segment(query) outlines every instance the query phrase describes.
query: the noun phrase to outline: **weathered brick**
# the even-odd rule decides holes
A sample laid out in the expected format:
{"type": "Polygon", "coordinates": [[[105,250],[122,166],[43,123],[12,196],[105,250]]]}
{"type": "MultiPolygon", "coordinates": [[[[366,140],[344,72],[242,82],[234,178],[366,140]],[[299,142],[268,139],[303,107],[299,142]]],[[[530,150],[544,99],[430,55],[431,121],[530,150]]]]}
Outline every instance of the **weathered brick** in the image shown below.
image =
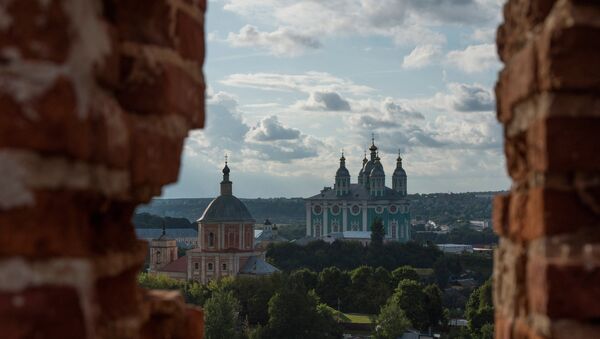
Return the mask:
{"type": "Polygon", "coordinates": [[[140,0],[119,0],[115,7],[115,21],[121,37],[122,41],[132,41],[145,44],[151,44],[168,47],[174,47],[175,41],[174,32],[171,30],[175,23],[175,8],[169,4],[167,0],[150,1],[140,0]]]}
{"type": "Polygon", "coordinates": [[[600,317],[600,304],[596,302],[600,297],[600,266],[587,266],[585,261],[565,262],[558,260],[549,261],[543,258],[534,257],[529,259],[527,270],[527,283],[529,304],[532,311],[547,315],[552,318],[591,319],[600,317]]]}
{"type": "Polygon", "coordinates": [[[510,195],[506,194],[499,194],[494,197],[493,202],[493,227],[495,232],[499,235],[504,236],[508,236],[508,224],[509,222],[508,213],[510,202],[510,195]]]}
{"type": "Polygon", "coordinates": [[[204,35],[204,27],[203,22],[201,22],[182,11],[177,11],[176,32],[178,41],[177,42],[177,49],[184,58],[193,60],[201,64],[203,63],[205,52],[204,40],[202,38],[204,35]]]}
{"type": "Polygon", "coordinates": [[[120,63],[121,57],[119,32],[114,25],[107,23],[103,23],[108,35],[111,47],[110,52],[105,55],[101,62],[94,64],[94,73],[99,85],[103,86],[110,90],[117,90],[120,86],[120,63]]]}
{"type": "Polygon", "coordinates": [[[523,219],[522,228],[518,235],[520,239],[531,240],[546,235],[558,234],[571,232],[588,227],[600,227],[600,221],[595,213],[582,200],[575,190],[564,190],[541,187],[537,187],[529,190],[526,200],[526,217],[523,219]]]}
{"type": "Polygon", "coordinates": [[[508,173],[515,182],[521,182],[526,179],[529,169],[527,163],[528,152],[526,139],[527,135],[524,133],[519,133],[519,134],[512,136],[505,135],[504,146],[504,150],[506,158],[506,164],[508,173]]]}
{"type": "Polygon", "coordinates": [[[555,7],[541,34],[539,41],[538,56],[540,87],[545,90],[562,90],[600,92],[600,66],[597,61],[600,57],[600,39],[597,38],[600,33],[600,9],[596,4],[572,1],[564,1],[555,7]]]}
{"type": "Polygon", "coordinates": [[[494,321],[494,333],[496,339],[511,339],[512,331],[512,327],[513,323],[511,319],[507,317],[500,312],[495,312],[494,321]]]}
{"type": "Polygon", "coordinates": [[[40,286],[31,288],[18,292],[0,292],[0,327],[2,331],[2,338],[10,339],[33,338],[71,338],[75,339],[86,338],[85,322],[77,290],[69,287],[51,286],[40,286]]]}
{"type": "Polygon", "coordinates": [[[70,23],[63,9],[62,1],[50,1],[45,5],[39,1],[9,1],[1,6],[6,6],[5,10],[8,23],[6,28],[0,29],[0,49],[5,52],[14,48],[18,53],[19,57],[28,60],[42,60],[57,63],[62,63],[67,59],[71,44],[70,23]]]}
{"type": "Polygon", "coordinates": [[[100,322],[107,322],[121,318],[125,318],[132,317],[140,313],[141,307],[142,295],[138,285],[137,278],[140,267],[135,267],[116,276],[104,277],[96,281],[95,288],[96,296],[100,310],[100,322]]]}
{"type": "Polygon", "coordinates": [[[536,330],[531,327],[530,322],[523,318],[517,318],[514,322],[514,326],[512,336],[509,338],[514,339],[546,339],[546,337],[539,334],[536,330]]]}
{"type": "Polygon", "coordinates": [[[186,309],[186,323],[185,338],[194,339],[204,339],[204,313],[201,308],[197,307],[188,306],[186,309]]]}
{"type": "Polygon", "coordinates": [[[532,124],[527,134],[527,159],[529,170],[546,171],[591,171],[600,170],[600,159],[597,155],[598,151],[598,132],[600,128],[600,117],[552,117],[539,120],[532,124]]]}
{"type": "Polygon", "coordinates": [[[500,72],[499,79],[496,85],[497,109],[498,119],[502,122],[507,122],[513,119],[513,110],[515,105],[537,91],[536,57],[536,48],[534,40],[530,40],[526,45],[507,62],[505,68],[500,72]]]}
{"type": "Polygon", "coordinates": [[[129,123],[132,149],[137,151],[132,153],[130,169],[132,184],[136,186],[148,185],[158,187],[177,180],[181,158],[181,153],[183,145],[183,139],[187,133],[187,129],[185,125],[178,129],[176,125],[179,120],[172,119],[168,117],[163,118],[150,116],[149,117],[132,115],[129,123]]]}
{"type": "Polygon", "coordinates": [[[600,324],[593,321],[587,322],[568,320],[554,320],[551,325],[552,331],[552,337],[556,339],[586,338],[600,338],[600,324]]]}
{"type": "Polygon", "coordinates": [[[35,193],[35,205],[16,208],[0,213],[0,228],[4,234],[0,238],[0,256],[18,255],[33,258],[45,258],[55,256],[84,256],[96,253],[103,253],[112,249],[128,249],[136,242],[136,237],[132,227],[128,229],[119,225],[131,225],[130,217],[135,204],[112,204],[108,201],[92,194],[76,193],[65,191],[40,191],[35,193]],[[100,206],[94,209],[89,206],[100,206]]]}
{"type": "Polygon", "coordinates": [[[506,3],[504,7],[504,23],[498,28],[497,41],[499,54],[502,61],[506,62],[525,45],[527,38],[527,33],[533,30],[542,23],[551,10],[556,0],[511,0],[506,3]]]}
{"type": "Polygon", "coordinates": [[[204,119],[204,86],[196,82],[192,77],[179,67],[170,64],[152,65],[143,59],[128,59],[129,68],[123,72],[129,74],[124,82],[124,86],[118,93],[118,99],[125,109],[138,113],[164,115],[171,114],[185,117],[193,127],[202,127],[204,119]]]}
{"type": "Polygon", "coordinates": [[[0,3],[0,74],[0,149],[9,189],[0,194],[0,256],[4,273],[0,301],[0,338],[203,338],[203,311],[194,308],[187,309],[180,294],[172,292],[152,292],[143,297],[136,276],[147,254],[147,246],[137,239],[131,220],[136,205],[160,193],[162,186],[177,179],[183,142],[190,128],[204,126],[204,85],[201,66],[204,59],[204,12],[207,2],[200,0],[99,0],[58,1],[13,0],[0,3]],[[96,16],[101,8],[103,17],[96,16]]]}

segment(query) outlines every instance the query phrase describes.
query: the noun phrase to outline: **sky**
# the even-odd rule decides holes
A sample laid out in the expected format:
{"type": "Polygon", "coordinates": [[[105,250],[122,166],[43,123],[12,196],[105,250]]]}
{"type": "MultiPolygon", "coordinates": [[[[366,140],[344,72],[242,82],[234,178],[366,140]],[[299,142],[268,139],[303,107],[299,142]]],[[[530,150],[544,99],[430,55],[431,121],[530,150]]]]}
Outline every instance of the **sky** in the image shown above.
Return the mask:
{"type": "Polygon", "coordinates": [[[484,191],[508,189],[510,183],[506,174],[502,145],[502,129],[496,118],[493,88],[500,66],[494,42],[496,28],[501,20],[501,0],[210,0],[206,17],[207,53],[204,69],[207,84],[206,129],[191,131],[184,146],[179,181],[167,187],[162,198],[211,197],[218,195],[225,153],[228,157],[234,194],[244,198],[307,197],[316,194],[325,186],[332,186],[342,149],[354,183],[361,167],[365,149],[370,145],[373,133],[386,174],[387,185],[391,187],[391,176],[400,152],[408,178],[408,193],[417,193],[484,191]]]}

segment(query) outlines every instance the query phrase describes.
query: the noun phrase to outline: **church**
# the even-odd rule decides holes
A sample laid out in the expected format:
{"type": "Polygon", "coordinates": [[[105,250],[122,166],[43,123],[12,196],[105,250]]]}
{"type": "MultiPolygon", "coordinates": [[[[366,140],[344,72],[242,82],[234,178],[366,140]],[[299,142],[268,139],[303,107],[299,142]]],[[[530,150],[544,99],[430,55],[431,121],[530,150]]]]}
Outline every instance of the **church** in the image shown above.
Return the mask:
{"type": "Polygon", "coordinates": [[[385,187],[385,172],[373,137],[370,149],[370,160],[365,156],[358,176],[357,183],[351,183],[351,177],[346,165],[343,152],[335,177],[334,188],[326,187],[318,194],[305,199],[306,215],[306,236],[325,240],[333,238],[340,239],[370,239],[371,225],[375,218],[382,218],[385,232],[385,239],[404,242],[410,240],[409,220],[410,222],[409,203],[407,196],[407,175],[402,166],[402,158],[398,155],[395,169],[392,175],[392,188],[385,187]]]}
{"type": "Polygon", "coordinates": [[[209,204],[202,215],[198,220],[198,247],[187,251],[185,256],[177,258],[175,241],[166,237],[163,231],[161,238],[153,240],[150,251],[151,255],[150,272],[161,273],[176,279],[193,280],[203,283],[229,276],[255,276],[271,274],[279,270],[265,261],[265,251],[255,245],[254,230],[255,220],[250,213],[244,203],[232,194],[232,183],[229,179],[230,170],[225,160],[225,166],[222,171],[223,179],[220,185],[220,195],[209,204]]]}

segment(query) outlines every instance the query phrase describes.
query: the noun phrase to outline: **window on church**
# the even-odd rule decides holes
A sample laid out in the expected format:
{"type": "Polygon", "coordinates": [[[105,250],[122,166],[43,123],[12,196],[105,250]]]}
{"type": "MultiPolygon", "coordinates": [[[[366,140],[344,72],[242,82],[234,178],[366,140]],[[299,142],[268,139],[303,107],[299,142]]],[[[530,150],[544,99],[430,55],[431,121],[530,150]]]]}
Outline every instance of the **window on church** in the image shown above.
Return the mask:
{"type": "Polygon", "coordinates": [[[225,271],[227,270],[227,264],[223,263],[222,266],[222,270],[225,271]]]}
{"type": "Polygon", "coordinates": [[[196,262],[194,266],[195,270],[198,270],[199,268],[199,264],[197,263],[196,262]]]}
{"type": "Polygon", "coordinates": [[[234,233],[232,232],[230,232],[229,235],[229,240],[229,244],[228,244],[230,248],[235,247],[234,237],[234,233]]]}
{"type": "Polygon", "coordinates": [[[213,263],[208,263],[207,268],[210,272],[211,271],[213,270],[213,263]]]}
{"type": "Polygon", "coordinates": [[[208,246],[210,247],[214,247],[214,233],[210,232],[208,236],[208,246]]]}

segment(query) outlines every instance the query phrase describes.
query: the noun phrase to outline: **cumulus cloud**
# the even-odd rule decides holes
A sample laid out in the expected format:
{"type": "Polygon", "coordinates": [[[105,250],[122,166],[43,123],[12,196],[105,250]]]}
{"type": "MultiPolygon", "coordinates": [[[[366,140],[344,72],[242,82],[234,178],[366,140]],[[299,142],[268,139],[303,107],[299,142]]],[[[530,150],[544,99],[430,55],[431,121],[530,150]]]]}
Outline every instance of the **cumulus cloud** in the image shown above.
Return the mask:
{"type": "Polygon", "coordinates": [[[448,85],[453,97],[453,108],[458,111],[463,112],[488,111],[492,110],[494,107],[494,99],[490,90],[478,84],[469,85],[469,84],[452,83],[448,85]]]}
{"type": "Polygon", "coordinates": [[[337,77],[325,72],[320,72],[310,71],[303,74],[260,73],[254,73],[244,74],[238,73],[229,75],[219,82],[223,84],[230,86],[250,88],[275,91],[292,91],[308,93],[317,92],[331,92],[360,94],[364,94],[374,91],[371,87],[356,84],[350,80],[337,77]]]}
{"type": "Polygon", "coordinates": [[[296,33],[290,29],[281,27],[272,32],[266,32],[260,31],[257,27],[250,25],[246,25],[240,29],[239,33],[230,32],[225,40],[235,47],[252,47],[266,50],[271,54],[278,56],[296,56],[304,53],[308,50],[313,50],[321,47],[321,43],[316,39],[307,35],[296,33]]]}
{"type": "Polygon", "coordinates": [[[296,129],[290,128],[285,127],[281,124],[276,116],[270,116],[259,121],[258,124],[249,131],[246,136],[247,140],[258,141],[266,141],[285,140],[296,139],[300,137],[300,131],[296,129]]]}
{"type": "Polygon", "coordinates": [[[301,109],[310,110],[337,111],[350,111],[351,109],[349,102],[345,99],[341,97],[339,93],[335,92],[316,91],[311,93],[306,101],[302,102],[298,102],[295,106],[301,109]]]}
{"type": "Polygon", "coordinates": [[[297,129],[284,126],[276,116],[269,116],[261,120],[246,134],[245,139],[249,152],[258,158],[283,162],[288,162],[292,160],[318,156],[318,150],[323,144],[315,138],[308,136],[302,133],[297,129]]]}
{"type": "Polygon", "coordinates": [[[410,54],[406,55],[403,60],[402,66],[405,68],[411,68],[415,69],[417,68],[421,68],[430,64],[434,59],[440,55],[441,51],[441,47],[434,45],[427,44],[429,45],[421,45],[416,47],[412,50],[410,54]]]}
{"type": "Polygon", "coordinates": [[[481,72],[500,67],[494,44],[481,44],[479,45],[471,45],[462,50],[449,51],[446,57],[448,63],[455,66],[468,73],[481,72]]]}
{"type": "Polygon", "coordinates": [[[186,143],[185,151],[188,156],[200,156],[206,160],[219,165],[223,154],[228,153],[251,155],[251,160],[246,159],[242,161],[253,161],[252,159],[266,159],[277,162],[288,162],[298,159],[303,159],[317,156],[319,148],[323,146],[322,142],[311,136],[304,134],[300,130],[283,125],[276,116],[270,116],[261,120],[254,126],[250,126],[243,118],[243,113],[238,110],[239,105],[236,97],[226,92],[217,92],[207,102],[207,124],[205,129],[192,132],[186,143]]]}
{"type": "MultiPolygon", "coordinates": [[[[436,32],[431,28],[447,24],[460,24],[473,25],[498,20],[498,16],[500,5],[497,1],[487,0],[351,0],[303,1],[275,0],[258,0],[254,1],[238,0],[226,0],[223,9],[272,25],[274,23],[281,27],[291,27],[316,41],[316,37],[353,34],[386,36],[391,38],[396,44],[419,44],[425,41],[431,44],[438,44],[446,42],[444,36],[436,32]]],[[[267,34],[279,32],[279,28],[275,31],[267,34]]]]}

